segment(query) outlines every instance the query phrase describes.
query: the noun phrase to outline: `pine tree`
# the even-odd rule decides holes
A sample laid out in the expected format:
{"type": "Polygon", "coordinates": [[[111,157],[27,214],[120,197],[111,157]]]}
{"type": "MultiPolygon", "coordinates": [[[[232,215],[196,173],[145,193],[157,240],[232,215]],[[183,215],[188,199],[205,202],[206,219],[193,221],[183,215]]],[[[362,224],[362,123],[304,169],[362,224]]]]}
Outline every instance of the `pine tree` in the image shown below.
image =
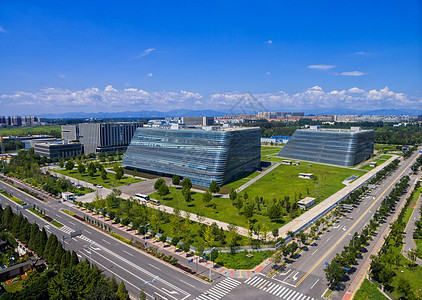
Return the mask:
{"type": "Polygon", "coordinates": [[[119,285],[116,294],[120,299],[121,300],[129,300],[129,296],[124,283],[123,280],[122,280],[119,285]]]}
{"type": "Polygon", "coordinates": [[[141,290],[139,298],[139,300],[146,300],[147,298],[145,292],[142,290],[141,290]]]}
{"type": "Polygon", "coordinates": [[[39,239],[35,242],[37,242],[36,248],[37,253],[41,256],[43,255],[46,244],[48,239],[46,231],[44,227],[41,232],[39,234],[39,239]]]}
{"type": "Polygon", "coordinates": [[[79,261],[78,257],[75,251],[72,251],[70,262],[70,266],[74,266],[78,265],[79,261]]]}
{"type": "Polygon", "coordinates": [[[109,282],[109,288],[114,292],[112,293],[116,293],[118,289],[118,285],[114,276],[115,275],[113,275],[109,282]]]}
{"type": "Polygon", "coordinates": [[[58,242],[57,245],[54,256],[54,264],[57,265],[61,263],[61,259],[64,253],[64,250],[60,242],[58,242]]]}

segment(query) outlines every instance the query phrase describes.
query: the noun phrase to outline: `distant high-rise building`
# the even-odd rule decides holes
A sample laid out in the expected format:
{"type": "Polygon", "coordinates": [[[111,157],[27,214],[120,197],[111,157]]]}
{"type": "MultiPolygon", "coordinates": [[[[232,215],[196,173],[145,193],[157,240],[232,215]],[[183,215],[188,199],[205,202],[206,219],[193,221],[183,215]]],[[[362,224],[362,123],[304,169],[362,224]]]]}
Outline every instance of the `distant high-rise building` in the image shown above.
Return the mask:
{"type": "Polygon", "coordinates": [[[62,139],[67,140],[79,140],[79,126],[77,125],[62,125],[61,128],[62,139]]]}
{"type": "Polygon", "coordinates": [[[79,140],[82,145],[84,146],[84,154],[104,152],[109,152],[121,150],[125,150],[129,144],[136,129],[142,125],[138,122],[123,122],[119,123],[81,123],[77,125],[70,125],[62,126],[62,138],[68,140],[79,140]]]}
{"type": "Polygon", "coordinates": [[[213,126],[214,124],[214,117],[182,117],[182,123],[188,126],[213,126]]]}

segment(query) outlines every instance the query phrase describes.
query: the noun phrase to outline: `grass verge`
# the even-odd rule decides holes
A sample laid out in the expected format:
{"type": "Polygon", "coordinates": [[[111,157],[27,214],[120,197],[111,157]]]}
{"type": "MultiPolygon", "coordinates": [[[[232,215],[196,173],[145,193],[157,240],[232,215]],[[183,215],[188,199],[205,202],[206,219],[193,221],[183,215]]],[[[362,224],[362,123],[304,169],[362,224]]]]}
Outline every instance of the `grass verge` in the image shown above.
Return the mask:
{"type": "Polygon", "coordinates": [[[377,288],[374,284],[373,284],[367,279],[366,278],[357,292],[354,297],[355,300],[387,300],[388,298],[383,295],[377,288]]]}

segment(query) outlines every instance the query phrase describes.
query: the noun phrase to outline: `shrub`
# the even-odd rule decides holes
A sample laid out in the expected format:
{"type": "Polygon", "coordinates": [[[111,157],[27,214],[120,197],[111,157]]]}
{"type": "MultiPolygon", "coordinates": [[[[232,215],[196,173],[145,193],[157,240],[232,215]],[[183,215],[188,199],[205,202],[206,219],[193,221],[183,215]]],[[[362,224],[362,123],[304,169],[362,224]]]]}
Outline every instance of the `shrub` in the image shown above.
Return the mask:
{"type": "Polygon", "coordinates": [[[177,245],[180,240],[180,238],[178,237],[173,237],[171,244],[174,246],[178,246],[177,245]]]}
{"type": "Polygon", "coordinates": [[[159,239],[159,240],[164,243],[168,240],[167,239],[166,235],[162,234],[159,239]]]}

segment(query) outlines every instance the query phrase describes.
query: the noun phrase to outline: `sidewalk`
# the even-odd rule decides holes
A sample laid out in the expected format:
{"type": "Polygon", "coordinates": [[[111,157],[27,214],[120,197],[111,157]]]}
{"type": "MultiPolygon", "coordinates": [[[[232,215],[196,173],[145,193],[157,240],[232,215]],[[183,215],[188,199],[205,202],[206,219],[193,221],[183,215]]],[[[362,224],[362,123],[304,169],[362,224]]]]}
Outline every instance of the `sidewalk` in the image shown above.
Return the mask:
{"type": "MultiPolygon", "coordinates": [[[[415,222],[419,220],[420,218],[420,208],[422,201],[422,193],[421,193],[417,201],[412,213],[406,226],[405,233],[405,235],[403,239],[403,247],[401,251],[402,255],[408,258],[407,253],[408,251],[413,249],[417,249],[415,242],[413,238],[413,234],[415,230],[415,222]]],[[[415,263],[421,266],[422,266],[422,261],[420,258],[416,258],[416,259],[415,263]]]]}

